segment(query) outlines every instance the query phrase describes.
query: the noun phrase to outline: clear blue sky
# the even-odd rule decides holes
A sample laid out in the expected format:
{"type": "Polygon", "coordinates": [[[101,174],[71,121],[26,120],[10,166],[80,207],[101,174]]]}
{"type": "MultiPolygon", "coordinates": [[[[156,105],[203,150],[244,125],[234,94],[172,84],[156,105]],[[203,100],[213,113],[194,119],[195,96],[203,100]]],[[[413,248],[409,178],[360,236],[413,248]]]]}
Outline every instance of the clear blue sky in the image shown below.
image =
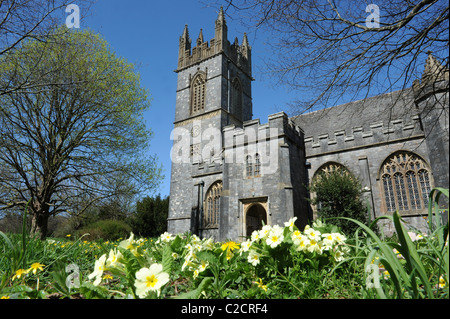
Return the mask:
{"type": "MultiPolygon", "coordinates": [[[[170,151],[173,143],[170,139],[175,113],[176,89],[176,73],[172,72],[176,69],[178,54],[178,42],[185,25],[188,24],[190,35],[194,43],[202,27],[205,40],[211,40],[214,36],[214,23],[218,13],[218,7],[207,6],[207,1],[187,0],[153,1],[145,0],[99,0],[92,8],[87,18],[80,12],[82,17],[81,28],[88,28],[101,34],[111,46],[116,53],[131,62],[139,65],[139,72],[141,76],[141,85],[149,90],[152,99],[150,110],[144,115],[148,126],[155,133],[151,143],[151,154],[156,154],[163,167],[165,177],[159,189],[154,191],[164,196],[169,195],[170,187],[170,172],[171,168],[170,151]]],[[[233,42],[236,35],[241,43],[244,31],[248,33],[249,41],[252,48],[253,76],[256,80],[252,86],[254,118],[260,118],[261,123],[266,123],[268,115],[287,109],[286,103],[293,99],[284,88],[273,88],[275,83],[262,73],[264,55],[269,51],[264,44],[263,35],[246,31],[240,23],[227,19],[229,41],[233,42]]]]}

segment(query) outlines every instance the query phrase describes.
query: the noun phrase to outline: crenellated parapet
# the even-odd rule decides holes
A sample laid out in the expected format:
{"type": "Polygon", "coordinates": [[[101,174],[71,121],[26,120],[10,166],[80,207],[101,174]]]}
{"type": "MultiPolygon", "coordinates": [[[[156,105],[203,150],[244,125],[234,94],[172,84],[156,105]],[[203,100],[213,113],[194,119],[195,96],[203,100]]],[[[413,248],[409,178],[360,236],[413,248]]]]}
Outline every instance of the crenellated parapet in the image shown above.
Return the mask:
{"type": "Polygon", "coordinates": [[[244,35],[242,44],[240,46],[237,37],[232,45],[228,40],[227,35],[227,27],[223,9],[221,8],[217,19],[215,22],[215,37],[208,42],[204,40],[203,32],[202,28],[193,48],[192,45],[192,40],[189,35],[188,26],[186,25],[182,35],[179,40],[179,51],[178,64],[176,72],[178,72],[186,68],[190,67],[219,54],[224,54],[233,62],[245,73],[251,77],[251,50],[246,33],[244,35]]]}
{"type": "Polygon", "coordinates": [[[303,144],[303,130],[288,118],[287,114],[283,112],[281,112],[274,114],[268,116],[268,123],[261,124],[259,118],[244,122],[242,127],[237,127],[234,125],[225,126],[224,131],[224,145],[225,149],[245,146],[253,144],[283,139],[288,139],[298,145],[303,144]]]}
{"type": "Polygon", "coordinates": [[[360,126],[343,128],[330,133],[319,134],[312,136],[305,135],[305,150],[308,157],[330,153],[338,152],[366,147],[371,147],[388,143],[400,142],[407,139],[424,137],[424,133],[420,125],[420,119],[417,114],[406,121],[402,119],[392,120],[386,123],[382,122],[373,122],[364,127],[360,126]]]}

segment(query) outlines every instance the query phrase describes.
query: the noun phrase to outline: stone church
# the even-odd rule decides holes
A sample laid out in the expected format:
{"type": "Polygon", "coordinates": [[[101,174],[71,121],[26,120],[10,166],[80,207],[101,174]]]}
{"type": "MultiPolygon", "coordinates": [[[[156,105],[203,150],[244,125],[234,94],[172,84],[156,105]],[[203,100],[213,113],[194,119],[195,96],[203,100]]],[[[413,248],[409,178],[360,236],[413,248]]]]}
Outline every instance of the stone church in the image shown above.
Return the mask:
{"type": "MultiPolygon", "coordinates": [[[[215,23],[215,37],[208,42],[204,40],[202,30],[193,45],[186,25],[179,41],[179,57],[176,72],[178,76],[177,84],[174,128],[171,138],[173,142],[168,231],[175,234],[190,231],[203,237],[212,237],[217,240],[240,240],[265,224],[282,224],[295,216],[300,229],[314,218],[314,211],[307,199],[314,195],[308,193],[307,186],[319,172],[343,168],[362,182],[365,200],[371,205],[371,219],[398,210],[410,225],[419,228],[426,227],[427,195],[433,187],[449,187],[449,94],[448,73],[430,53],[426,61],[423,76],[414,82],[413,87],[289,118],[284,112],[269,115],[267,123],[262,124],[259,119],[253,119],[251,49],[246,34],[240,45],[237,37],[233,44],[228,41],[225,17],[222,9],[215,23]]],[[[391,231],[392,225],[386,223],[384,231],[391,231]]]]}

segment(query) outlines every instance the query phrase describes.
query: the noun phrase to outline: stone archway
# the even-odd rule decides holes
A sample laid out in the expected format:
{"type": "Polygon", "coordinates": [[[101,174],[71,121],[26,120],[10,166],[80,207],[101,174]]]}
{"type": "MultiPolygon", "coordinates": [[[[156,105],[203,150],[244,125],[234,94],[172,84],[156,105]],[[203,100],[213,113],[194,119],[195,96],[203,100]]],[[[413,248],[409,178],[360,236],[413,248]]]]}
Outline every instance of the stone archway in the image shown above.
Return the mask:
{"type": "Polygon", "coordinates": [[[246,236],[250,236],[251,235],[253,231],[262,229],[263,223],[267,226],[267,213],[265,207],[259,203],[255,203],[250,206],[247,210],[246,216],[245,218],[246,232],[246,236]]]}

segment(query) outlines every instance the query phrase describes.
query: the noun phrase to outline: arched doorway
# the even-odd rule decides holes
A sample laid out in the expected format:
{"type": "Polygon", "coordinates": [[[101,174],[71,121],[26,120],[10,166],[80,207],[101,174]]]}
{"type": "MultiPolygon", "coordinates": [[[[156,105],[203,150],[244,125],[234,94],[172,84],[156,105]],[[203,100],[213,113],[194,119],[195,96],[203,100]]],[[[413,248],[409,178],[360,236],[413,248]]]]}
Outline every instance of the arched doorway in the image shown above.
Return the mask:
{"type": "Polygon", "coordinates": [[[251,235],[253,231],[262,229],[263,223],[267,225],[267,214],[265,209],[262,204],[257,203],[249,207],[246,214],[246,236],[250,236],[251,235]]]}

